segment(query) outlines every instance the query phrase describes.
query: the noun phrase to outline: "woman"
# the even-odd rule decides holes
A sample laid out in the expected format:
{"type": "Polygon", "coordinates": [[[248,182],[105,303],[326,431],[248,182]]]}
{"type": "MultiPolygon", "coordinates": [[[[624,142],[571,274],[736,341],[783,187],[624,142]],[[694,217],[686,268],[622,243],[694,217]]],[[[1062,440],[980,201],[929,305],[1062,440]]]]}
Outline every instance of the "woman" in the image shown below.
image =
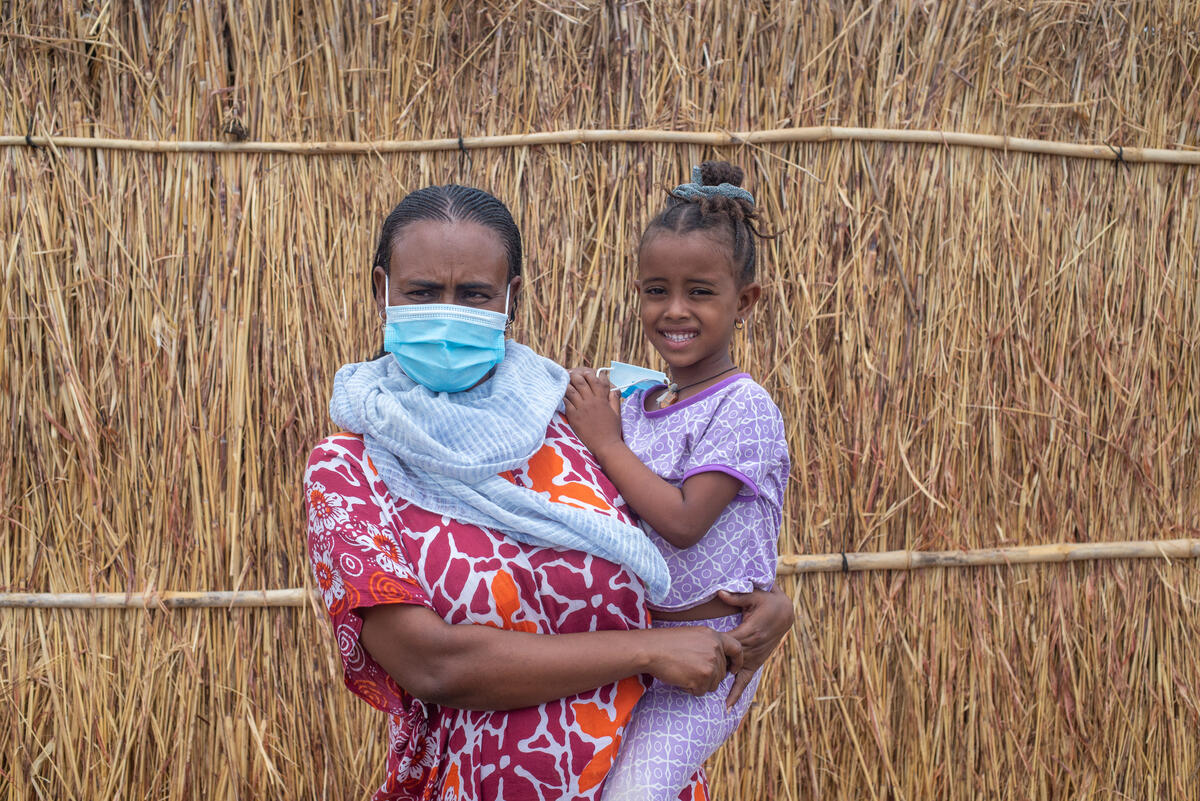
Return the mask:
{"type": "MultiPolygon", "coordinates": [[[[373,263],[374,294],[385,324],[385,358],[343,367],[336,377],[330,413],[336,424],[356,433],[331,436],[314,447],[305,476],[310,560],[331,616],[349,689],[390,716],[387,776],[375,799],[598,798],[630,712],[644,689],[644,673],[701,695],[714,690],[728,670],[755,669],[792,624],[790,602],[777,593],[728,598],[749,611],[741,627],[726,635],[701,627],[647,630],[646,598],[665,591],[665,565],[638,530],[618,494],[557,411],[568,380],[565,370],[503,336],[521,290],[521,237],[504,204],[481,190],[449,185],[418,190],[404,199],[385,221],[373,263]]],[[[681,798],[704,797],[704,777],[699,773],[681,798]]]]}

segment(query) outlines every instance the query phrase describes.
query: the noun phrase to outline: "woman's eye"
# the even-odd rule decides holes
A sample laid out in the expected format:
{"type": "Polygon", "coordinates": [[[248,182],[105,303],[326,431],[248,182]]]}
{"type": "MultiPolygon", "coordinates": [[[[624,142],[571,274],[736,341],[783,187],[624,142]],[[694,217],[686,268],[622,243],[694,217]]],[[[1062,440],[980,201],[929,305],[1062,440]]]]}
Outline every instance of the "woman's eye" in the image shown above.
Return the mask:
{"type": "Polygon", "coordinates": [[[660,287],[648,287],[644,290],[644,294],[649,295],[660,295],[664,294],[664,290],[660,287]]]}

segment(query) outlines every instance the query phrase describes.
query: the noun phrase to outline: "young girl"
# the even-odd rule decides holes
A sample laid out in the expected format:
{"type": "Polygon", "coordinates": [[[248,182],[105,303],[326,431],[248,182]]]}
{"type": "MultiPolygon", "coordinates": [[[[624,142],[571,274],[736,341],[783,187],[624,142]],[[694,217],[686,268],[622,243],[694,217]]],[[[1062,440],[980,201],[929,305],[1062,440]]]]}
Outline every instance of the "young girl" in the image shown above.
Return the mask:
{"type": "MultiPolygon", "coordinates": [[[[766,391],[733,363],[729,346],[762,293],[755,279],[756,212],[751,194],[740,187],[743,171],[725,162],[706,162],[693,170],[693,180],[672,190],[665,209],[650,223],[640,239],[637,287],[645,336],[668,364],[671,383],[635,392],[621,406],[609,383],[590,370],[575,370],[564,400],[568,421],[635,512],[668,563],[672,584],[668,598],[651,610],[654,627],[704,625],[730,632],[740,621],[739,611],[719,598],[719,591],[742,592],[773,586],[777,558],[776,545],[789,462],[781,415],[766,391]]],[[[731,709],[725,705],[736,677],[730,673],[716,692],[696,697],[656,680],[636,707],[605,788],[604,799],[674,799],[706,759],[735,730],[748,707],[759,679],[756,673],[731,709]]]]}

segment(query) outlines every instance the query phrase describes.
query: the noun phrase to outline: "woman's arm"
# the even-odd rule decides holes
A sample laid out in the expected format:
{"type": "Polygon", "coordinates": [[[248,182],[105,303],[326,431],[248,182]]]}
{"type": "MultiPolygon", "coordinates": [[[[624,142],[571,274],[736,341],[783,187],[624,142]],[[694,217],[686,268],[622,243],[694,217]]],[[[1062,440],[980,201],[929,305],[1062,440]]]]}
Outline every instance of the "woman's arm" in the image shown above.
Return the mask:
{"type": "Polygon", "coordinates": [[[553,634],[534,634],[467,624],[448,624],[428,608],[410,604],[387,604],[360,609],[363,622],[359,641],[372,657],[403,689],[421,700],[455,708],[501,710],[532,706],[589,690],[644,672],[698,695],[715,690],[726,673],[742,668],[741,646],[734,637],[702,627],[553,634]]]}
{"type": "Polygon", "coordinates": [[[690,477],[677,487],[656,474],[642,462],[623,441],[620,418],[610,402],[611,388],[606,381],[585,370],[572,370],[571,382],[566,391],[564,403],[567,418],[575,433],[590,450],[605,473],[633,510],[661,536],[677,548],[684,549],[696,544],[710,529],[723,510],[732,502],[742,487],[742,482],[730,475],[717,471],[704,472],[690,477]]]}

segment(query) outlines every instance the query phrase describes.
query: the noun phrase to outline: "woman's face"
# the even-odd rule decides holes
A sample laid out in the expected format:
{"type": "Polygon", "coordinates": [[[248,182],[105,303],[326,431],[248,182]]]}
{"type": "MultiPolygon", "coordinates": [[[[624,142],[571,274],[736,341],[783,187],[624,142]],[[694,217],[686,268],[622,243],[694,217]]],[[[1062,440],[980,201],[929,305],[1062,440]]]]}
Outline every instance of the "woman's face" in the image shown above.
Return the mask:
{"type": "Polygon", "coordinates": [[[404,226],[393,240],[390,253],[390,278],[377,266],[373,274],[376,301],[382,313],[385,305],[436,303],[459,305],[505,312],[506,289],[510,308],[515,305],[521,282],[520,275],[508,280],[507,256],[500,236],[489,228],[473,222],[423,220],[404,226]],[[390,296],[385,298],[385,283],[390,296]]]}

